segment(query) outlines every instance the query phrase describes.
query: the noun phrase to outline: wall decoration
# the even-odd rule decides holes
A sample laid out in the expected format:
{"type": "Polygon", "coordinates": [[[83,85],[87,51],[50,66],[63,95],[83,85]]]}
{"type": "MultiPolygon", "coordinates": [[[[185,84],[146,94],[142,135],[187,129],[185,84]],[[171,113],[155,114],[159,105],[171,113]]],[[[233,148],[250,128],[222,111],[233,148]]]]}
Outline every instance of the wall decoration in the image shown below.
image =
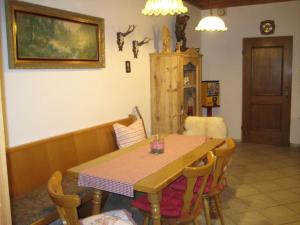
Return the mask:
{"type": "Polygon", "coordinates": [[[125,61],[125,69],[126,73],[131,73],[131,65],[130,61],[125,61]]]}
{"type": "Polygon", "coordinates": [[[264,20],[266,21],[262,21],[260,24],[260,30],[261,34],[265,35],[269,35],[274,33],[275,31],[275,24],[274,20],[264,20]]]}
{"type": "Polygon", "coordinates": [[[175,31],[177,43],[178,41],[181,45],[180,51],[185,51],[187,50],[186,43],[185,29],[187,25],[187,21],[188,21],[190,17],[187,15],[177,15],[176,18],[175,31]]]}
{"type": "Polygon", "coordinates": [[[124,42],[124,37],[125,37],[129,34],[133,32],[136,27],[135,25],[129,25],[129,27],[126,32],[117,32],[117,42],[119,51],[122,51],[123,50],[124,42]]]}
{"type": "Polygon", "coordinates": [[[137,40],[132,41],[132,50],[134,54],[134,58],[137,58],[139,50],[139,47],[150,42],[152,40],[149,38],[145,38],[141,41],[137,41],[137,40]]]}
{"type": "Polygon", "coordinates": [[[227,11],[226,8],[217,8],[217,14],[219,17],[226,16],[227,15],[227,11]]]}
{"type": "Polygon", "coordinates": [[[162,41],[162,48],[163,46],[162,51],[164,53],[171,52],[170,43],[171,37],[170,32],[167,26],[163,26],[162,31],[161,39],[162,41]]]}
{"type": "Polygon", "coordinates": [[[9,17],[8,24],[8,31],[10,68],[90,68],[105,67],[104,30],[104,19],[61,10],[23,2],[15,1],[8,1],[8,13],[9,17]]]}

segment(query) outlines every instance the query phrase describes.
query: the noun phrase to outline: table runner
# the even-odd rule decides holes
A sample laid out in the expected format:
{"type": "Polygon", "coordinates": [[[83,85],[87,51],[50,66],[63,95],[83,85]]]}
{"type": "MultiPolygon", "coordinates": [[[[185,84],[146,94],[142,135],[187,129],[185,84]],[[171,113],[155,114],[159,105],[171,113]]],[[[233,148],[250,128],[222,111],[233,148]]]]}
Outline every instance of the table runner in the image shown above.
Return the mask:
{"type": "MultiPolygon", "coordinates": [[[[133,197],[134,193],[133,187],[135,183],[160,169],[175,160],[186,154],[205,142],[206,138],[203,136],[187,136],[175,134],[172,134],[164,138],[165,150],[163,154],[156,155],[150,153],[150,144],[140,147],[135,150],[119,156],[103,163],[100,165],[85,170],[79,173],[78,186],[91,187],[98,189],[132,197],[133,197]]],[[[122,149],[118,151],[126,151],[126,149],[122,149]]]]}

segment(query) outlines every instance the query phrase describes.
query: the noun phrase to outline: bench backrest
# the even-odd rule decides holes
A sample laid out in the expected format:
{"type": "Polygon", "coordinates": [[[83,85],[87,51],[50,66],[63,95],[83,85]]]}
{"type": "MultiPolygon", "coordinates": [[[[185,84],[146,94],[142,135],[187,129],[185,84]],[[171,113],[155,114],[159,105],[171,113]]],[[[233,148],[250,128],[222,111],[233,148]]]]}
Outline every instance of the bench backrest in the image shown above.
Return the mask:
{"type": "Polygon", "coordinates": [[[63,172],[72,167],[95,158],[113,151],[117,149],[114,131],[113,130],[112,125],[117,122],[126,125],[130,124],[136,119],[132,115],[127,118],[72,132],[23,145],[7,149],[7,160],[10,189],[10,193],[13,198],[20,197],[40,186],[47,183],[54,171],[59,170],[63,172]]]}

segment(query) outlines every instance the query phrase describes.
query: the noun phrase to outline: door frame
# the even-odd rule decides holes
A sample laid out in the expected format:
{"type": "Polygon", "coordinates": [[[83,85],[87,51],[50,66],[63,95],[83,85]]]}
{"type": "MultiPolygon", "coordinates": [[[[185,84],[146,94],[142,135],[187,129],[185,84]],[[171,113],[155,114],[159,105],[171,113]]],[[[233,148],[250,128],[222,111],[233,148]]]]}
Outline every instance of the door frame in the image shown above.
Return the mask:
{"type": "MultiPolygon", "coordinates": [[[[286,72],[286,78],[285,76],[287,86],[282,87],[282,92],[287,91],[287,110],[286,114],[287,116],[283,118],[282,124],[288,124],[288,127],[283,126],[283,131],[284,135],[281,140],[281,145],[290,145],[290,134],[291,112],[292,76],[292,68],[293,46],[293,36],[274,36],[270,37],[261,37],[247,38],[243,38],[243,86],[242,94],[243,92],[242,101],[242,142],[247,141],[245,137],[245,124],[247,127],[247,112],[246,107],[248,104],[249,99],[247,98],[249,93],[249,83],[247,79],[247,74],[249,70],[248,66],[245,61],[250,61],[251,54],[245,56],[245,49],[247,46],[244,40],[264,40],[264,47],[274,47],[274,41],[278,41],[280,40],[288,47],[284,50],[290,51],[291,54],[287,54],[284,51],[284,56],[288,58],[283,65],[286,72]]],[[[284,93],[281,94],[284,96],[284,93]]]]}
{"type": "MultiPolygon", "coordinates": [[[[2,37],[0,34],[0,187],[0,225],[11,225],[12,223],[11,218],[10,199],[9,194],[8,175],[7,171],[6,152],[5,126],[4,107],[4,95],[3,86],[4,88],[3,79],[4,75],[3,68],[3,62],[2,57],[3,59],[2,42],[2,37]]],[[[0,33],[1,35],[2,34],[1,30],[3,29],[2,26],[2,17],[0,17],[0,33]]]]}

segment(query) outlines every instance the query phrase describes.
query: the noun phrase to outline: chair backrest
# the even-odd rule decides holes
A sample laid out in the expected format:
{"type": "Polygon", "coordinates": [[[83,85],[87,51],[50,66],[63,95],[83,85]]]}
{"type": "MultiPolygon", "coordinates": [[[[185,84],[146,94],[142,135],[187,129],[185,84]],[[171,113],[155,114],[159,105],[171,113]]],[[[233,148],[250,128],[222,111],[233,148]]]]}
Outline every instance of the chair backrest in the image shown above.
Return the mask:
{"type": "Polygon", "coordinates": [[[186,167],[183,171],[183,176],[185,176],[187,180],[187,187],[185,191],[184,198],[184,205],[182,211],[182,215],[184,214],[188,214],[196,210],[196,207],[199,206],[200,200],[201,200],[201,196],[204,190],[208,177],[212,170],[215,162],[215,157],[214,155],[211,151],[207,153],[206,158],[206,164],[202,166],[188,167],[186,167]],[[202,177],[201,185],[197,194],[198,194],[198,198],[193,200],[195,200],[195,201],[191,209],[191,203],[193,199],[194,195],[194,189],[198,176],[202,177]]]}
{"type": "Polygon", "coordinates": [[[185,130],[182,134],[189,135],[201,135],[210,137],[215,138],[219,138],[223,139],[227,138],[227,127],[223,118],[221,117],[204,117],[194,116],[190,116],[186,118],[185,123],[185,130]]]}
{"type": "Polygon", "coordinates": [[[233,154],[236,148],[236,145],[232,138],[228,138],[226,141],[226,147],[216,148],[214,151],[215,157],[216,155],[216,160],[215,167],[213,172],[213,176],[212,187],[216,187],[216,185],[221,184],[223,181],[225,172],[228,167],[231,160],[233,154]]]}
{"type": "Polygon", "coordinates": [[[55,204],[61,219],[62,219],[63,223],[63,224],[70,225],[80,225],[79,218],[78,220],[77,208],[81,203],[79,196],[75,195],[65,195],[62,188],[61,183],[62,179],[62,175],[60,171],[56,171],[51,177],[48,182],[48,192],[50,196],[50,197],[55,204]]]}

